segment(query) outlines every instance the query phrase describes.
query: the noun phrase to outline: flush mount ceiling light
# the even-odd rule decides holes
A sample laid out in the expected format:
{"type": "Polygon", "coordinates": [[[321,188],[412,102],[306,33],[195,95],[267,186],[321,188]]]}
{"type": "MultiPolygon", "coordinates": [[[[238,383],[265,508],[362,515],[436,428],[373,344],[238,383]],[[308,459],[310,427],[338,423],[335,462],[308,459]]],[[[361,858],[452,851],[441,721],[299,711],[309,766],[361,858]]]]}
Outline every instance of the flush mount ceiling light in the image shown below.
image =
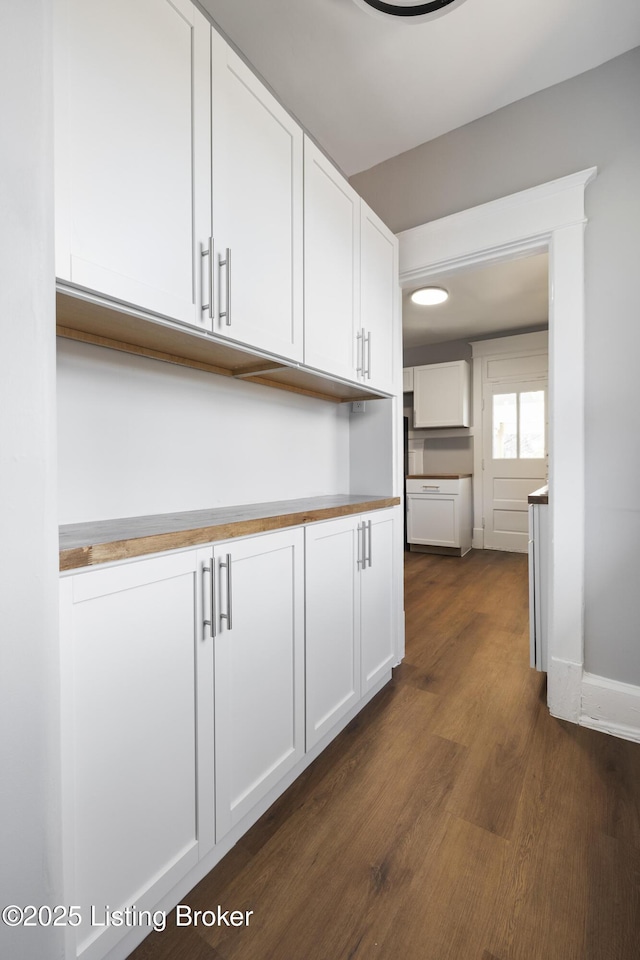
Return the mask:
{"type": "Polygon", "coordinates": [[[421,22],[439,17],[461,5],[466,0],[353,0],[360,6],[369,11],[387,18],[392,18],[399,22],[414,23],[421,22]]]}
{"type": "Polygon", "coordinates": [[[412,293],[410,298],[413,303],[420,305],[436,305],[445,302],[450,295],[446,289],[439,287],[425,287],[417,290],[412,293]]]}

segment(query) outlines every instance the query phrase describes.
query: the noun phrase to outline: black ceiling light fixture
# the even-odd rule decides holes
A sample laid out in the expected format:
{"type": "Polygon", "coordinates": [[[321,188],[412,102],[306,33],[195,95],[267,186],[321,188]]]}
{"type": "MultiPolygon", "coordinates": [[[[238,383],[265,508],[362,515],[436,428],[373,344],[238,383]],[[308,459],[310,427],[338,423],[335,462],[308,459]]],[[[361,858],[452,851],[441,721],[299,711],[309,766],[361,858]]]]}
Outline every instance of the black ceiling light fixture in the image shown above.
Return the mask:
{"type": "Polygon", "coordinates": [[[388,18],[392,18],[399,22],[413,23],[422,22],[439,17],[461,5],[466,0],[353,0],[360,6],[369,11],[388,18]]]}

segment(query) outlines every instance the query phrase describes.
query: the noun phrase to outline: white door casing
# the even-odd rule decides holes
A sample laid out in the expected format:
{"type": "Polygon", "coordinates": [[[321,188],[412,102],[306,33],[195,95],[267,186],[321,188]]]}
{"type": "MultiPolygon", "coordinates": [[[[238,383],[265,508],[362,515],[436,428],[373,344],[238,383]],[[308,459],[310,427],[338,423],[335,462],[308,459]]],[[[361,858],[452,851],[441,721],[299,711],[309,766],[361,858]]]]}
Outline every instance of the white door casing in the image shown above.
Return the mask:
{"type": "Polygon", "coordinates": [[[595,167],[400,233],[400,278],[402,287],[426,281],[432,276],[487,262],[505,260],[547,249],[549,254],[549,350],[550,366],[549,389],[551,411],[549,439],[551,533],[549,591],[548,705],[553,715],[575,722],[580,721],[584,652],[584,540],[585,536],[584,485],[585,442],[584,419],[584,267],[585,189],[598,173],[595,167]]]}

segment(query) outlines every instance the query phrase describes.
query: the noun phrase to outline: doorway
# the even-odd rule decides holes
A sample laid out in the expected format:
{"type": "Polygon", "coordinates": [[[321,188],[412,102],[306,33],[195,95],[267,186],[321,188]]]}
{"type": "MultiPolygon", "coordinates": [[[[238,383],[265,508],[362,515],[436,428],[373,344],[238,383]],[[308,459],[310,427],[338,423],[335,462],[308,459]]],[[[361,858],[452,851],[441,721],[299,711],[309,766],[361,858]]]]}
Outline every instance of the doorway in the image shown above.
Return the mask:
{"type": "Polygon", "coordinates": [[[584,409],[584,189],[597,173],[595,167],[400,233],[400,278],[402,287],[429,280],[432,276],[475,264],[496,262],[547,249],[549,253],[550,283],[549,347],[550,361],[549,389],[554,411],[549,433],[551,546],[549,557],[549,627],[548,704],[552,715],[575,722],[580,721],[583,672],[584,624],[584,409]]]}

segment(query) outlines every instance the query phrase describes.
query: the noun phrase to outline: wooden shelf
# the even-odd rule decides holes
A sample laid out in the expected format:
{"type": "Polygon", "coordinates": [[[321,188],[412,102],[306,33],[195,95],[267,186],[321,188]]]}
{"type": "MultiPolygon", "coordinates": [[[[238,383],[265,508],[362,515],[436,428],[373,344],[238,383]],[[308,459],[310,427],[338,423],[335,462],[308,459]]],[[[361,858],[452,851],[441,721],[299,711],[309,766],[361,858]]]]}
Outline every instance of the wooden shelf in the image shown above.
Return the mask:
{"type": "Polygon", "coordinates": [[[87,342],[111,349],[197,369],[223,376],[233,377],[316,398],[338,403],[387,397],[366,387],[333,378],[298,364],[287,362],[223,340],[205,332],[185,328],[121,305],[110,306],[86,294],[86,298],[61,286],[56,295],[57,333],[59,337],[87,342]]]}
{"type": "Polygon", "coordinates": [[[382,509],[400,504],[400,498],[363,495],[332,495],[328,496],[235,506],[193,511],[63,525],[60,529],[60,571],[67,571],[159,552],[210,543],[333,518],[382,509]]]}

